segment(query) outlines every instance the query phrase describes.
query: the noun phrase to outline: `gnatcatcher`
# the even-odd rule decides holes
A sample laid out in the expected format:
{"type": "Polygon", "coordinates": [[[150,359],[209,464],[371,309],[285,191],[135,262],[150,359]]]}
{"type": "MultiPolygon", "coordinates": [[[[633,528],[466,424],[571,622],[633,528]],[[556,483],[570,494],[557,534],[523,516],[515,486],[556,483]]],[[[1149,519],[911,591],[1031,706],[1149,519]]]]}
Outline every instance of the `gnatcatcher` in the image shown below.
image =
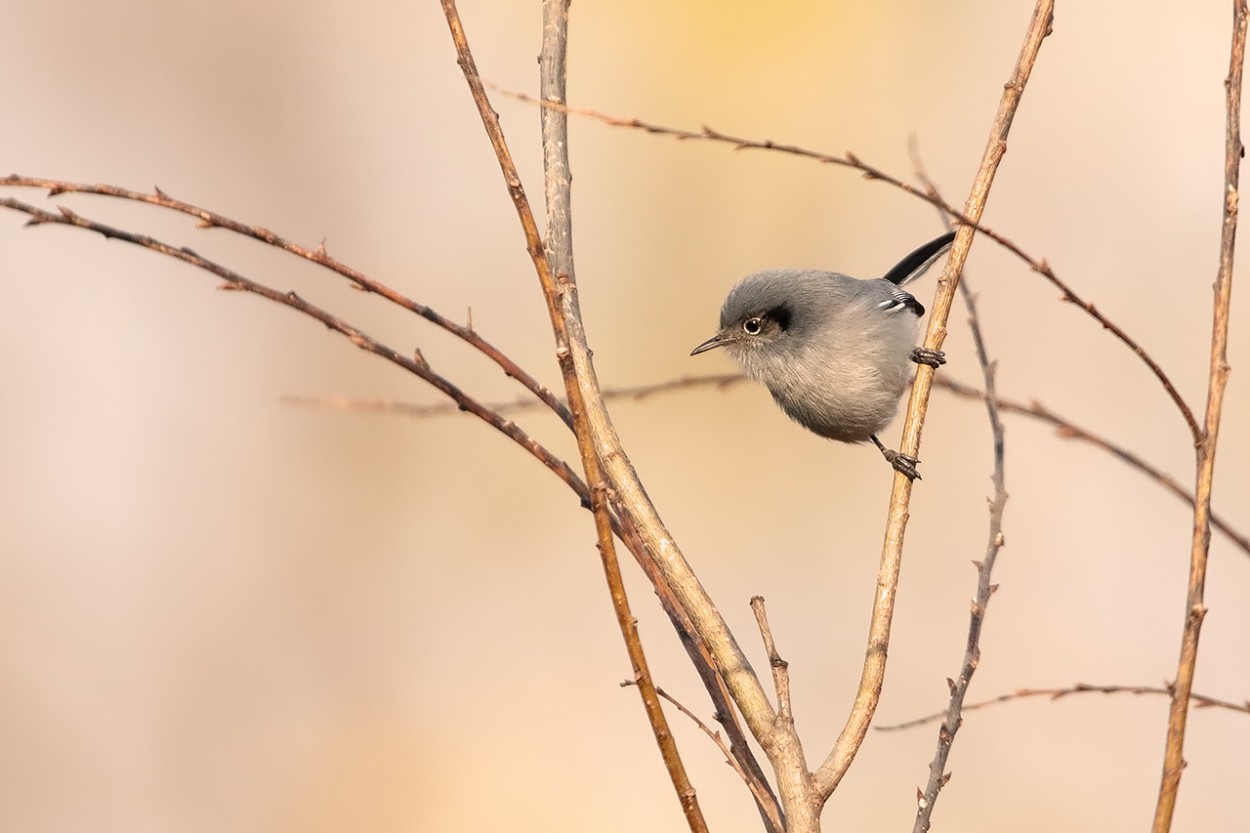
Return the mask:
{"type": "Polygon", "coordinates": [[[919,478],[916,458],[886,448],[876,435],[894,419],[900,398],[911,376],[911,361],[938,367],[946,360],[941,352],[915,347],[924,306],[901,287],[925,272],[954,243],[953,231],[917,248],[879,279],[862,280],[834,272],[794,269],[765,270],[746,277],[729,292],[720,313],[720,331],[692,351],[691,356],[723,346],[749,377],[765,385],[778,405],[794,420],[820,436],[850,444],[871,440],[895,469],[911,479],[919,478]]]}

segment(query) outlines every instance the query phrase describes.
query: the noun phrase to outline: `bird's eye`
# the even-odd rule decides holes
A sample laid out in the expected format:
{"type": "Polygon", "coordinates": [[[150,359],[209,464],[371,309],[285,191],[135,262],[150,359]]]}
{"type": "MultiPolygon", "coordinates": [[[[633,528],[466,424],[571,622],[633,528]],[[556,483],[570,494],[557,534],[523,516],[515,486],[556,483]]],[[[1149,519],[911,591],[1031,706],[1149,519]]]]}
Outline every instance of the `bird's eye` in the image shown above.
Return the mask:
{"type": "Polygon", "coordinates": [[[749,335],[757,335],[762,331],[763,325],[763,320],[759,317],[752,317],[745,320],[742,325],[743,331],[749,335]]]}

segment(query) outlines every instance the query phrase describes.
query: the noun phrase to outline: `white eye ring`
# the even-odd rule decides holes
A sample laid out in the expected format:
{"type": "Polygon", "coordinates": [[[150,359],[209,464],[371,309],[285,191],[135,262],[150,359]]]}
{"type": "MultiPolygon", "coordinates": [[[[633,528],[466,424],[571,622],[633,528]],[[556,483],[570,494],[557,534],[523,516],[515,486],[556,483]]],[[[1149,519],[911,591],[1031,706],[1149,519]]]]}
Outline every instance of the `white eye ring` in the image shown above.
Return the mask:
{"type": "Polygon", "coordinates": [[[763,330],[761,317],[752,317],[745,320],[742,325],[743,331],[749,335],[757,335],[763,330]]]}

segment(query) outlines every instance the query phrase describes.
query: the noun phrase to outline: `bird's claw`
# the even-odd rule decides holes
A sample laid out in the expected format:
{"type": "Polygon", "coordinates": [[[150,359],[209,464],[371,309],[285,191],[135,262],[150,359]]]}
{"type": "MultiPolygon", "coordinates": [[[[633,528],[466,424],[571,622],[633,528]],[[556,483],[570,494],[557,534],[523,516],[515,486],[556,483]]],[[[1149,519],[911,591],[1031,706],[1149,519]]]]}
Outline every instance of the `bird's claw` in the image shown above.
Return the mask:
{"type": "Polygon", "coordinates": [[[936,369],[946,363],[946,358],[943,351],[922,347],[915,347],[911,354],[911,360],[918,364],[924,364],[936,369]]]}
{"type": "Polygon", "coordinates": [[[920,462],[918,458],[888,449],[882,449],[883,455],[895,470],[905,476],[911,481],[922,479],[917,467],[920,462]]]}

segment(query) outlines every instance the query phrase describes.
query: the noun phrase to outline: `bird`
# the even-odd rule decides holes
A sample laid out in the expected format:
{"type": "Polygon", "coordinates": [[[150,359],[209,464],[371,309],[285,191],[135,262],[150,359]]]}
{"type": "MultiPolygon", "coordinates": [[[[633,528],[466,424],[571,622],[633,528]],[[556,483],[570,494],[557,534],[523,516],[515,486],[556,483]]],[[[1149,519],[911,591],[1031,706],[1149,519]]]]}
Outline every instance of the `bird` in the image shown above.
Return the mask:
{"type": "Polygon", "coordinates": [[[902,394],[910,379],[912,362],[938,367],[946,362],[943,352],[915,346],[925,306],[902,287],[923,274],[954,243],[953,231],[916,248],[878,279],[860,279],[829,271],[787,268],[765,270],[748,275],[731,289],[722,305],[717,333],[693,349],[691,357],[722,346],[748,377],[763,384],[783,411],[796,422],[819,436],[846,443],[872,442],[894,469],[912,480],[919,478],[917,458],[887,448],[877,436],[895,417],[902,394]]]}

